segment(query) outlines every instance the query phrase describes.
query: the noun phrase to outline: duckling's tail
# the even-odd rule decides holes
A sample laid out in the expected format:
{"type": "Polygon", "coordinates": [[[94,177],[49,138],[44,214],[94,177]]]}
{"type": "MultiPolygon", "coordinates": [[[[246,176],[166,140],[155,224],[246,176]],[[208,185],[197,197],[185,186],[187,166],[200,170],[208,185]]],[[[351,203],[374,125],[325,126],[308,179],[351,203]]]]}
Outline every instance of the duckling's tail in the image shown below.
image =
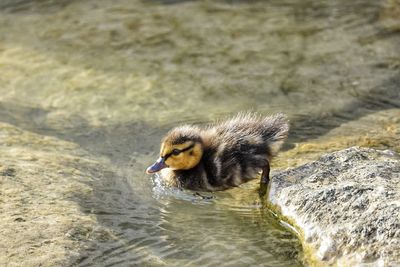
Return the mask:
{"type": "Polygon", "coordinates": [[[287,139],[289,130],[289,122],[286,115],[282,113],[277,113],[277,114],[263,118],[264,130],[264,137],[267,141],[270,154],[273,156],[277,154],[285,140],[287,139]]]}

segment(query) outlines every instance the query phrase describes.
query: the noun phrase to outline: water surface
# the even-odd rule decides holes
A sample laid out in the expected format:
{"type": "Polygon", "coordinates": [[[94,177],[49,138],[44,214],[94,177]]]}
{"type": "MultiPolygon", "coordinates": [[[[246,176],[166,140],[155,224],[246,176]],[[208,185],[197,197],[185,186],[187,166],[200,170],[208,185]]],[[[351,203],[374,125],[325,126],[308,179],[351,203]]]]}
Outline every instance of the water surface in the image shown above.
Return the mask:
{"type": "Polygon", "coordinates": [[[22,0],[18,1],[2,1],[0,5],[0,120],[30,131],[75,142],[90,152],[94,158],[110,165],[110,172],[89,183],[96,193],[91,199],[77,200],[85,212],[96,215],[98,222],[113,231],[115,238],[91,244],[83,251],[77,264],[81,266],[101,265],[110,266],[142,265],[157,266],[300,266],[304,264],[300,244],[296,236],[259,203],[255,182],[236,189],[214,194],[212,200],[203,200],[190,193],[158,187],[157,181],[144,174],[144,168],[156,158],[160,139],[169,128],[182,123],[203,123],[244,110],[252,110],[267,114],[279,111],[287,113],[292,125],[290,138],[275,166],[286,167],[298,164],[297,160],[316,156],[328,150],[356,144],[399,150],[400,66],[400,3],[394,0],[380,1],[213,1],[35,1],[22,0]]]}

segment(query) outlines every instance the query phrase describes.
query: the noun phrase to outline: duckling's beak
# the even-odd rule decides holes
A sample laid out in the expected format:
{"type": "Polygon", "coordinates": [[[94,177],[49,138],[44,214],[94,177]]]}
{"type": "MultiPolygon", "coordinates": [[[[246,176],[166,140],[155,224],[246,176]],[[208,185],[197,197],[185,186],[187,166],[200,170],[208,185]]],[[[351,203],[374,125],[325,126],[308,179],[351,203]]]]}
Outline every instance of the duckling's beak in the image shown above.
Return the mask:
{"type": "Polygon", "coordinates": [[[160,171],[160,170],[168,167],[165,163],[165,159],[161,157],[154,163],[154,164],[150,166],[146,169],[146,173],[149,174],[154,173],[160,171]]]}

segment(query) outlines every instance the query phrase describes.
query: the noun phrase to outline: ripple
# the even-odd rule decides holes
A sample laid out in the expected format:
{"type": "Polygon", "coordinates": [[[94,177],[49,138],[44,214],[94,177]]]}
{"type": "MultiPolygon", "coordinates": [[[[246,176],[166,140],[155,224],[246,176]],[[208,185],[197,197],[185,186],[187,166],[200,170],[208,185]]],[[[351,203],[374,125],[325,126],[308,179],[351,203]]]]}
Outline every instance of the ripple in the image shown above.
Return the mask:
{"type": "MultiPolygon", "coordinates": [[[[189,191],[165,187],[157,175],[151,177],[143,175],[145,168],[156,156],[162,135],[175,125],[189,123],[200,124],[244,110],[254,110],[264,114],[284,111],[291,119],[291,135],[285,150],[332,135],[330,146],[344,136],[357,136],[362,130],[368,138],[372,130],[389,132],[386,136],[375,134],[384,149],[398,140],[395,121],[399,115],[384,120],[378,116],[368,120],[368,115],[400,107],[397,5],[394,1],[297,1],[291,0],[253,1],[233,0],[211,1],[110,1],[70,1],[6,0],[1,3],[0,27],[2,39],[0,61],[2,68],[0,92],[0,119],[24,129],[74,142],[96,159],[102,158],[111,170],[97,177],[81,177],[92,190],[93,197],[78,202],[84,212],[96,218],[100,226],[110,231],[112,238],[90,243],[76,264],[80,266],[265,266],[301,266],[302,249],[292,229],[262,208],[253,183],[222,193],[203,194],[214,197],[206,200],[189,191]]],[[[322,145],[318,152],[326,150],[322,145]]]]}

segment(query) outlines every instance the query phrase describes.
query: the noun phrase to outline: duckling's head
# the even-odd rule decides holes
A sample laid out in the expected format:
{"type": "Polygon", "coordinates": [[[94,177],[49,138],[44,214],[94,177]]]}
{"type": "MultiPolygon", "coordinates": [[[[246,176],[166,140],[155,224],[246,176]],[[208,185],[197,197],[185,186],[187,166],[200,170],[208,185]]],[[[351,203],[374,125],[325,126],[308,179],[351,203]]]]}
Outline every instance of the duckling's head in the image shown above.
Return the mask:
{"type": "Polygon", "coordinates": [[[181,126],[170,131],[162,141],[160,151],[160,157],[154,164],[147,168],[146,173],[154,173],[168,167],[174,170],[186,170],[195,167],[201,160],[203,153],[203,144],[199,129],[194,126],[181,126]]]}

